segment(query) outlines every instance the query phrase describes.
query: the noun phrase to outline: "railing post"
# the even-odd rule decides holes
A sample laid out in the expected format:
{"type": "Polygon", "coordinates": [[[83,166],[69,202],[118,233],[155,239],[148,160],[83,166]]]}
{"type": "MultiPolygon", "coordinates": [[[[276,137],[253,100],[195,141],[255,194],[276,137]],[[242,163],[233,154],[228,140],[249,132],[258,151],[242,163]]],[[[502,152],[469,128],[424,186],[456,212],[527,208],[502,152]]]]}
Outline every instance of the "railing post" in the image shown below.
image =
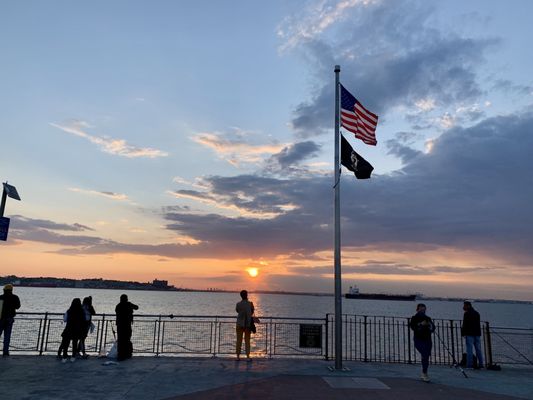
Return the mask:
{"type": "Polygon", "coordinates": [[[328,324],[329,314],[326,314],[325,323],[325,360],[328,361],[329,359],[329,343],[328,324]]]}
{"type": "Polygon", "coordinates": [[[407,333],[408,351],[408,363],[411,364],[412,364],[412,360],[411,355],[412,355],[411,342],[411,335],[410,322],[410,318],[407,318],[407,326],[406,324],[407,329],[407,333]]]}
{"type": "Polygon", "coordinates": [[[45,316],[43,325],[43,329],[42,331],[40,347],[39,351],[39,355],[41,355],[43,354],[44,346],[46,338],[46,334],[48,317],[48,312],[45,312],[45,316]]]}
{"type": "Polygon", "coordinates": [[[157,335],[156,352],[156,356],[159,356],[160,343],[161,329],[161,315],[159,315],[157,322],[157,329],[154,330],[157,332],[153,332],[157,335]]]}
{"type": "Polygon", "coordinates": [[[455,337],[454,330],[455,332],[454,325],[454,321],[452,320],[450,320],[450,325],[451,343],[451,347],[452,363],[454,363],[456,359],[455,354],[455,337]]]}
{"type": "Polygon", "coordinates": [[[485,323],[485,334],[486,358],[485,363],[486,363],[485,367],[492,366],[493,364],[492,343],[491,339],[490,326],[488,321],[486,322],[485,323]]]}
{"type": "Polygon", "coordinates": [[[273,355],[273,337],[274,333],[273,328],[273,324],[272,317],[270,317],[269,324],[268,328],[270,332],[269,341],[269,358],[272,359],[273,355]]]}
{"type": "Polygon", "coordinates": [[[364,361],[366,362],[368,361],[367,352],[368,339],[367,336],[367,317],[365,314],[364,319],[364,361]]]}
{"type": "MultiPolygon", "coordinates": [[[[105,314],[106,313],[102,314],[102,319],[100,333],[100,339],[98,353],[101,354],[102,352],[102,347],[105,346],[104,339],[104,329],[108,328],[105,325],[105,314]]],[[[105,347],[104,350],[105,352],[105,347]]]]}
{"type": "Polygon", "coordinates": [[[212,350],[212,357],[214,358],[216,357],[217,349],[217,333],[218,317],[215,317],[215,321],[210,323],[211,329],[210,336],[211,340],[210,347],[212,350]]]}

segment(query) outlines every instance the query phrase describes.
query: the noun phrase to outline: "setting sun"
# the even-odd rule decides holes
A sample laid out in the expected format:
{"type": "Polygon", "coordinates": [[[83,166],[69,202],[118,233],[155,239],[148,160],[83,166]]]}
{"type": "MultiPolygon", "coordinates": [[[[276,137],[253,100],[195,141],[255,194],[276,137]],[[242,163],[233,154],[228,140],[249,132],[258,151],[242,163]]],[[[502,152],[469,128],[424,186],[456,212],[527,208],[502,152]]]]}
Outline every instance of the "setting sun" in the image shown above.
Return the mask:
{"type": "Polygon", "coordinates": [[[257,277],[259,273],[259,272],[258,268],[248,268],[247,270],[248,274],[252,277],[257,277]]]}

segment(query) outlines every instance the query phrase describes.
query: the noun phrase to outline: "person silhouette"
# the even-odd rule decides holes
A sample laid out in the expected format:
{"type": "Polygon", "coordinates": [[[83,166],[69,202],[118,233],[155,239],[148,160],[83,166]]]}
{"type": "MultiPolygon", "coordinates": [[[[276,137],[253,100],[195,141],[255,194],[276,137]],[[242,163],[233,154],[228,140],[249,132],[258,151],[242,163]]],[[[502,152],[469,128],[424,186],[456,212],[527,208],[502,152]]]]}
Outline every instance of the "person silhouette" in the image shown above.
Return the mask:
{"type": "Polygon", "coordinates": [[[120,296],[120,300],[115,309],[116,315],[117,337],[117,360],[120,361],[132,358],[133,348],[131,340],[132,334],[133,311],[138,309],[138,306],[128,301],[128,297],[125,293],[120,296]]]}
{"type": "Polygon", "coordinates": [[[3,356],[5,357],[9,356],[9,349],[12,330],[14,322],[14,318],[16,314],[16,310],[21,306],[19,297],[13,294],[13,285],[9,284],[6,284],[3,289],[3,295],[0,295],[0,336],[4,335],[3,342],[3,356]]]}
{"type": "Polygon", "coordinates": [[[248,292],[245,290],[240,291],[241,301],[236,304],[236,311],[238,314],[236,324],[236,352],[237,360],[240,360],[240,356],[242,347],[242,340],[244,335],[245,345],[245,349],[247,360],[250,360],[250,339],[252,328],[254,309],[253,303],[248,300],[248,292]]]}

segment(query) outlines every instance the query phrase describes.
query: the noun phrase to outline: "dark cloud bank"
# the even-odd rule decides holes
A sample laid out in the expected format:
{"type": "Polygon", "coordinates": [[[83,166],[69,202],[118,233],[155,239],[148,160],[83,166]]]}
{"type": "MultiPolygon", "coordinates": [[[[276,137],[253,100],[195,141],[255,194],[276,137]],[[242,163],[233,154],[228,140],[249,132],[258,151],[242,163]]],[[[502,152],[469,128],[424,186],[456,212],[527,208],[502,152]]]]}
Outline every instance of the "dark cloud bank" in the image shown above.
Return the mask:
{"type": "MultiPolygon", "coordinates": [[[[513,262],[530,266],[533,261],[531,238],[533,234],[533,214],[530,210],[533,193],[532,161],[530,150],[533,146],[533,114],[493,117],[469,128],[454,128],[444,133],[435,143],[431,153],[417,155],[401,170],[390,175],[376,176],[368,181],[356,181],[352,175],[344,173],[342,183],[342,241],[344,247],[373,246],[377,249],[394,251],[443,246],[492,252],[513,262]]],[[[281,254],[295,254],[298,258],[332,248],[333,194],[331,176],[307,176],[288,180],[254,175],[241,175],[233,177],[211,177],[206,180],[211,187],[210,193],[197,193],[199,198],[207,197],[224,205],[234,205],[251,212],[280,213],[277,217],[269,219],[247,217],[231,218],[217,214],[190,213],[179,208],[166,207],[162,214],[169,229],[201,241],[199,245],[160,244],[148,245],[125,244],[86,235],[66,234],[59,231],[74,231],[82,233],[90,228],[76,224],[70,225],[17,217],[12,222],[13,238],[40,241],[66,246],[61,252],[71,254],[99,254],[123,252],[182,258],[189,257],[233,258],[254,257],[271,257],[281,254]],[[296,205],[296,209],[287,209],[287,205],[296,205]]]]}

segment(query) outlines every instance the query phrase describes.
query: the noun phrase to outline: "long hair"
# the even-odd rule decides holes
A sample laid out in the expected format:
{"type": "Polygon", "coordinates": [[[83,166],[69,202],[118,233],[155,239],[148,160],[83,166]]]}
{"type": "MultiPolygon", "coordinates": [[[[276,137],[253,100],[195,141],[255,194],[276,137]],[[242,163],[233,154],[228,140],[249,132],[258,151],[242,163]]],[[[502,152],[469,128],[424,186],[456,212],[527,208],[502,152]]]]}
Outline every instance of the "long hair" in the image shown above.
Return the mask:
{"type": "Polygon", "coordinates": [[[72,301],[71,305],[69,309],[69,311],[71,310],[76,311],[82,308],[82,304],[80,298],[74,298],[72,301]]]}

